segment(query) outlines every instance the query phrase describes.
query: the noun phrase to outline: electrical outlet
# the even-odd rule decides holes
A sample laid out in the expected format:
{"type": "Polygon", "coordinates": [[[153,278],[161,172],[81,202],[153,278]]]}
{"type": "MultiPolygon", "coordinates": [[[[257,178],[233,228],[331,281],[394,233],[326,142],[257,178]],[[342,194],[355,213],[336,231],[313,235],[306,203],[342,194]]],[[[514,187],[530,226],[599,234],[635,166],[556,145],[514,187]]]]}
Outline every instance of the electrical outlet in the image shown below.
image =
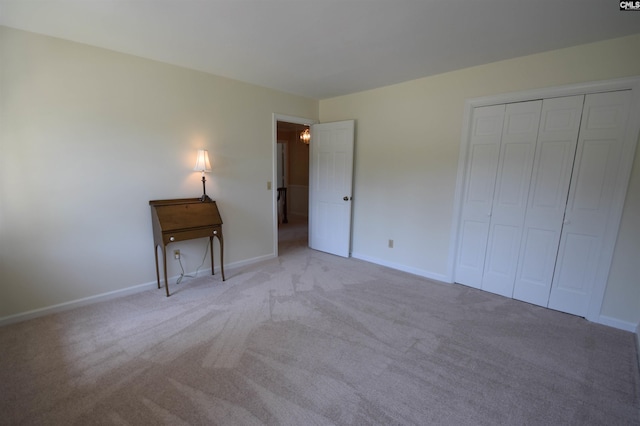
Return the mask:
{"type": "Polygon", "coordinates": [[[176,250],[174,250],[174,257],[176,260],[180,259],[180,250],[178,249],[176,250]]]}
{"type": "Polygon", "coordinates": [[[388,246],[389,248],[393,248],[394,246],[394,241],[393,239],[389,239],[388,242],[388,246]]]}

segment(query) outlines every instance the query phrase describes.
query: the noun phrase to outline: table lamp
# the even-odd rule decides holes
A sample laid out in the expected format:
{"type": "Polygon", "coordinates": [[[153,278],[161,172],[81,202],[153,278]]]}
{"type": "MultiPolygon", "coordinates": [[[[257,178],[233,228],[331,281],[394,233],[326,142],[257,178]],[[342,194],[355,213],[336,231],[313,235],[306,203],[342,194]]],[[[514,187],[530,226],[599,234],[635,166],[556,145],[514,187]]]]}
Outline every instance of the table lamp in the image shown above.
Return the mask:
{"type": "Polygon", "coordinates": [[[200,202],[210,202],[211,198],[206,195],[206,190],[205,183],[206,181],[205,176],[205,172],[210,172],[211,168],[208,153],[208,151],[203,149],[199,149],[197,153],[197,158],[194,170],[202,172],[202,176],[203,194],[200,198],[200,202]]]}

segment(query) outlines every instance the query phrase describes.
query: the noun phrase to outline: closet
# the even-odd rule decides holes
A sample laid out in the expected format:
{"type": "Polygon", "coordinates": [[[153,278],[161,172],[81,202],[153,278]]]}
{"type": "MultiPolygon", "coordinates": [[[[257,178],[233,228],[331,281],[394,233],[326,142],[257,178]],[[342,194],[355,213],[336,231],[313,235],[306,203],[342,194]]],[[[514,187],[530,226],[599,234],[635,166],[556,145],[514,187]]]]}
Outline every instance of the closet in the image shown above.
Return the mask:
{"type": "Polygon", "coordinates": [[[476,107],[472,108],[464,169],[454,269],[454,281],[469,286],[580,316],[586,316],[596,281],[606,279],[622,206],[612,208],[621,185],[626,189],[628,176],[624,173],[627,133],[632,90],[620,90],[476,107]]]}

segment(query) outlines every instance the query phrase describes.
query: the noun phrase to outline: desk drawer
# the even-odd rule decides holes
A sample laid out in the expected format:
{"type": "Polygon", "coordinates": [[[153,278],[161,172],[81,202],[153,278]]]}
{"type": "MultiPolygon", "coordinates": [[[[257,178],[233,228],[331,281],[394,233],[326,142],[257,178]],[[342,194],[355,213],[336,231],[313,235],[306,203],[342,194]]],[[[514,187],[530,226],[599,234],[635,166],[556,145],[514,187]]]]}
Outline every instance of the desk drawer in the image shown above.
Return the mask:
{"type": "Polygon", "coordinates": [[[222,234],[221,226],[213,226],[207,227],[185,230],[172,232],[163,232],[163,241],[164,245],[174,242],[182,241],[191,239],[208,237],[213,236],[221,236],[222,234]]]}

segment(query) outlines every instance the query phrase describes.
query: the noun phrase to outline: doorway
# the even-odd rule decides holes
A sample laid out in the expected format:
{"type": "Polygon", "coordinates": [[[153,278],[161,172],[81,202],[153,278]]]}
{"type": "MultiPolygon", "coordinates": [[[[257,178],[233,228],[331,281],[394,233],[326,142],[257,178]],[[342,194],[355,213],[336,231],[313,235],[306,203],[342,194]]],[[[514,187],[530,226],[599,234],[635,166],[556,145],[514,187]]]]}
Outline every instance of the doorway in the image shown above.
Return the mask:
{"type": "Polygon", "coordinates": [[[308,235],[309,213],[308,209],[309,185],[309,144],[304,142],[300,136],[314,121],[301,118],[280,116],[276,115],[274,140],[275,144],[275,170],[274,183],[276,240],[274,250],[277,255],[303,247],[308,247],[308,235]]]}

